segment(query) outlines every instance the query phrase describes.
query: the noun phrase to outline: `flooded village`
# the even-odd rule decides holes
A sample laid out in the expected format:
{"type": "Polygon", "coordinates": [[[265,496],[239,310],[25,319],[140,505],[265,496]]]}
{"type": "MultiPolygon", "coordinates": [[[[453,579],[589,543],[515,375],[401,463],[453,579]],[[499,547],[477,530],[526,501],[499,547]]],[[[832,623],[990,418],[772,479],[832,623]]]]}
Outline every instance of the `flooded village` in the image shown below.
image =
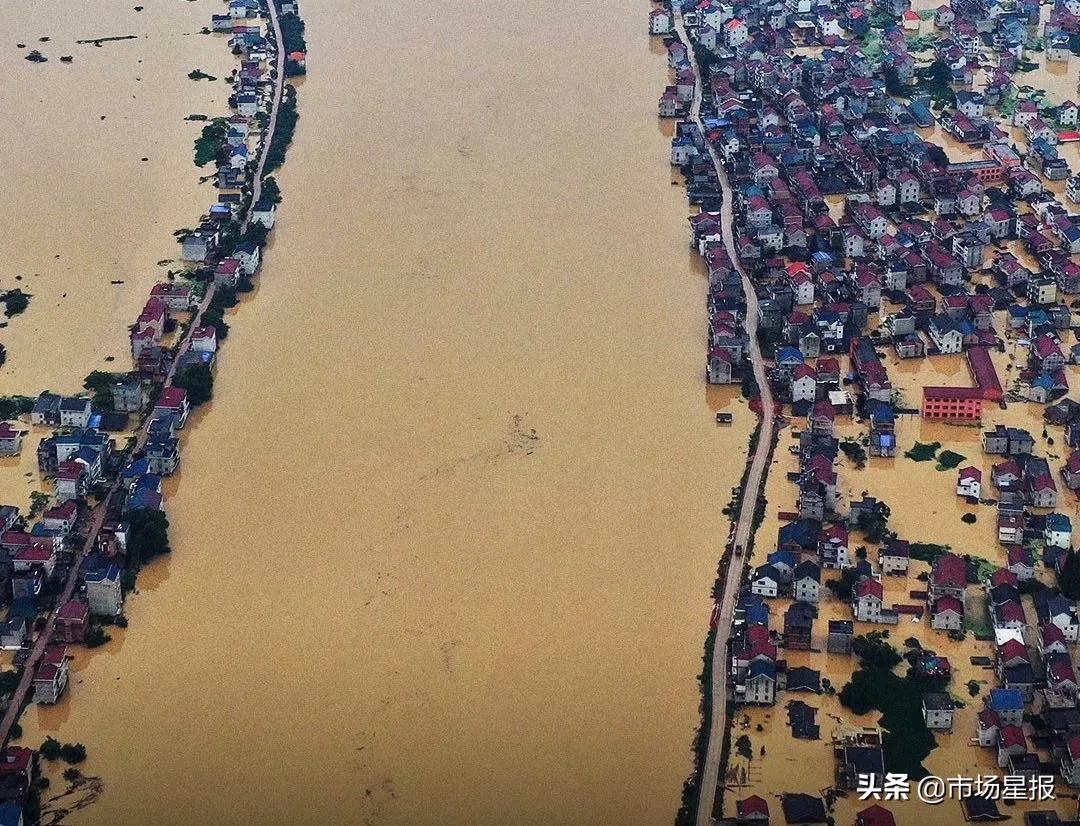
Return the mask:
{"type": "MultiPolygon", "coordinates": [[[[634,6],[583,9],[569,2],[515,4],[494,14],[483,4],[455,2],[437,8],[325,3],[302,7],[318,69],[298,84],[303,121],[278,180],[286,197],[249,292],[224,313],[229,340],[215,355],[213,401],[193,407],[177,437],[183,460],[162,482],[171,551],[147,562],[123,604],[129,627],[106,626],[103,646],[67,645],[68,683],[57,703],[28,706],[15,745],[86,745],[82,762],[43,759],[45,818],[77,823],[158,822],[506,822],[580,823],[585,810],[612,822],[669,822],[691,763],[703,618],[725,518],[718,508],[739,479],[752,420],[737,387],[705,387],[699,368],[705,274],[685,249],[682,194],[656,159],[668,152],[671,132],[651,119],[663,66],[634,6]],[[66,792],[72,765],[99,790],[92,804],[66,792]],[[734,414],[731,428],[714,426],[720,410],[734,414]],[[477,71],[482,66],[522,66],[522,71],[477,71]]],[[[70,83],[84,90],[151,76],[135,62],[157,53],[172,69],[158,71],[161,135],[182,138],[165,210],[144,225],[118,185],[99,190],[106,214],[140,247],[121,273],[84,267],[135,305],[112,313],[121,341],[71,328],[53,367],[15,337],[31,327],[44,342],[65,281],[30,283],[31,306],[8,327],[4,392],[77,397],[88,373],[127,370],[128,331],[155,285],[179,268],[173,230],[198,228],[212,182],[188,187],[215,167],[191,167],[191,142],[210,121],[179,122],[188,114],[223,115],[233,67],[226,33],[200,36],[220,1],[103,10],[100,24],[85,18],[70,39],[150,30],[149,38],[80,48],[60,46],[60,26],[22,25],[19,40],[50,60],[24,66],[43,94],[70,83]],[[198,10],[188,37],[160,38],[146,15],[198,10]],[[219,80],[184,78],[196,67],[219,80]]],[[[39,488],[36,445],[55,430],[23,414],[10,422],[27,433],[21,455],[3,460],[5,501],[21,506],[39,488]]],[[[168,156],[88,95],[71,106],[105,122],[125,162],[158,175],[168,156]]],[[[38,259],[70,258],[60,239],[41,244],[38,259]]],[[[37,262],[11,268],[31,281],[37,262]]]]}
{"type": "MultiPolygon", "coordinates": [[[[68,692],[73,647],[99,648],[111,640],[109,629],[126,628],[125,595],[136,589],[141,566],[171,549],[161,481],[177,472],[180,460],[179,435],[193,410],[212,398],[216,353],[229,330],[223,312],[237,303],[237,294],[251,291],[282,195],[270,172],[281,166],[296,123],[295,91],[284,80],[306,73],[303,27],[294,2],[278,0],[263,6],[253,0],[230,0],[206,29],[223,34],[235,58],[228,117],[191,116],[207,123],[195,144],[195,164],[211,168],[218,197],[195,229],[175,231],[181,265],[149,290],[144,307],[130,327],[130,370],[90,372],[83,383],[84,394],[65,396],[43,390],[37,397],[10,395],[0,399],[6,421],[0,427],[0,452],[5,456],[31,455],[44,488],[31,493],[29,507],[2,505],[0,577],[9,600],[0,630],[5,704],[0,729],[4,750],[0,760],[0,809],[4,823],[56,822],[95,799],[100,786],[75,766],[86,759],[86,746],[47,738],[40,749],[12,743],[24,735],[20,719],[28,704],[56,705],[68,692]],[[66,790],[54,788],[41,772],[45,760],[72,764],[62,772],[66,790]]],[[[36,49],[25,55],[30,63],[44,64],[49,59],[36,49]]]]}
{"type": "Polygon", "coordinates": [[[1080,28],[1074,3],[976,0],[920,7],[904,0],[831,3],[725,3],[706,0],[653,7],[649,30],[665,43],[673,80],[659,100],[659,116],[676,120],[670,163],[681,170],[695,214],[690,218],[692,243],[709,272],[707,380],[738,385],[760,412],[763,395],[782,405],[770,472],[757,509],[752,547],[729,546],[720,575],[738,581],[735,605],[717,599],[713,628],[733,608],[730,638],[717,641],[703,703],[705,719],[680,821],[750,823],[1075,822],[1080,763],[1080,717],[1075,652],[1080,565],[1073,538],[1080,486],[1080,345],[1073,318],[1080,286],[1080,134],[1077,130],[1080,28]],[[768,387],[761,389],[750,371],[746,283],[753,290],[758,345],[768,368],[768,387]],[[918,799],[916,781],[927,776],[984,780],[955,784],[929,803],[918,799]],[[859,794],[889,774],[911,777],[910,795],[859,794]]]}

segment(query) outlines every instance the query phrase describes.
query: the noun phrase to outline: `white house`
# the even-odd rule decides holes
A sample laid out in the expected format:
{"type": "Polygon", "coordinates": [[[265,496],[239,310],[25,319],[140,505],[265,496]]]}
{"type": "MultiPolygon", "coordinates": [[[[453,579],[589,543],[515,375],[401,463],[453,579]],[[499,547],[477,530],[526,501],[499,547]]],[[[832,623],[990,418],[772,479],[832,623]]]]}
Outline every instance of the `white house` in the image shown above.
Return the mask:
{"type": "Polygon", "coordinates": [[[959,470],[956,492],[958,496],[969,497],[977,499],[980,498],[981,492],[982,471],[972,466],[968,466],[959,470]]]}

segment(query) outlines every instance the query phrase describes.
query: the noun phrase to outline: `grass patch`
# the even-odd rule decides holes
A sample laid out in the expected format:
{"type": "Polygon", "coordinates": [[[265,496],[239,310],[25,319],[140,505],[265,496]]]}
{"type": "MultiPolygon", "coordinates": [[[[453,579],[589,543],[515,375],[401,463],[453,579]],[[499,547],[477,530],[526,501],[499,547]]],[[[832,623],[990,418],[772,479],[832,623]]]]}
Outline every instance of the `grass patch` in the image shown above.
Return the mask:
{"type": "Polygon", "coordinates": [[[914,559],[932,564],[941,556],[950,551],[950,546],[941,544],[912,542],[909,547],[910,551],[910,557],[914,559]]]}
{"type": "Polygon", "coordinates": [[[977,597],[965,599],[964,628],[977,636],[993,636],[993,625],[984,599],[977,597]]]}
{"type": "Polygon", "coordinates": [[[946,450],[937,455],[937,462],[936,469],[939,471],[951,470],[957,468],[967,457],[949,450],[946,450]]]}
{"type": "Polygon", "coordinates": [[[941,446],[940,442],[924,443],[916,442],[914,446],[911,450],[904,452],[906,457],[918,462],[927,461],[934,459],[938,450],[941,446]]]}

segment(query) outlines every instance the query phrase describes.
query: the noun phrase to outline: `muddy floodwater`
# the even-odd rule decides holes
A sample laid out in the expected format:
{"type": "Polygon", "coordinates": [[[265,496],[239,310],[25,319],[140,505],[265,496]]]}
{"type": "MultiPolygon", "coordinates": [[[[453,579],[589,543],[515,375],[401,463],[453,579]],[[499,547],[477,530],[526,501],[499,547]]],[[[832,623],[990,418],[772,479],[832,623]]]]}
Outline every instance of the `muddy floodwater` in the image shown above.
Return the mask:
{"type": "MultiPolygon", "coordinates": [[[[720,513],[742,471],[752,417],[735,390],[709,394],[703,382],[705,283],[688,250],[685,197],[668,168],[669,141],[654,117],[667,63],[646,34],[647,5],[456,0],[428,5],[312,1],[303,6],[311,54],[300,92],[300,125],[280,181],[286,197],[258,289],[230,315],[231,333],[219,360],[214,400],[184,431],[182,468],[166,489],[174,553],[145,571],[127,609],[131,625],[102,650],[75,659],[72,688],[59,707],[27,711],[24,742],[36,744],[46,734],[88,746],[84,771],[104,782],[101,798],[64,819],[72,823],[670,824],[689,770],[710,587],[728,523],[720,513]],[[717,428],[717,409],[734,411],[735,425],[717,428]]],[[[186,148],[178,162],[157,172],[174,199],[166,215],[135,214],[127,221],[113,258],[153,283],[155,261],[175,254],[170,231],[191,223],[213,196],[190,162],[191,130],[173,118],[153,132],[186,148]]],[[[195,106],[190,57],[162,53],[154,90],[177,114],[195,106]]],[[[78,59],[72,67],[42,64],[41,93],[65,82],[59,67],[88,84],[128,83],[135,68],[118,62],[84,75],[78,59]]],[[[139,178],[122,187],[106,176],[96,186],[97,210],[126,209],[130,192],[158,203],[139,178]]],[[[19,324],[46,326],[25,347],[81,319],[32,305],[19,324]]],[[[195,14],[205,26],[217,3],[150,5],[143,14],[195,14]]],[[[65,389],[96,365],[97,349],[77,349],[82,365],[63,376],[65,389]]],[[[107,315],[118,357],[132,312],[107,315]]],[[[130,11],[123,20],[96,21],[95,34],[126,33],[130,11]]],[[[48,208],[67,221],[87,207],[59,201],[48,208]]],[[[96,313],[97,285],[71,306],[96,313]]],[[[50,243],[22,268],[49,267],[50,243]]],[[[67,255],[96,255],[68,236],[67,255]]],[[[136,169],[142,149],[115,148],[136,169]]],[[[191,35],[225,56],[223,39],[191,35]]],[[[82,127],[65,139],[85,147],[82,127]]]]}

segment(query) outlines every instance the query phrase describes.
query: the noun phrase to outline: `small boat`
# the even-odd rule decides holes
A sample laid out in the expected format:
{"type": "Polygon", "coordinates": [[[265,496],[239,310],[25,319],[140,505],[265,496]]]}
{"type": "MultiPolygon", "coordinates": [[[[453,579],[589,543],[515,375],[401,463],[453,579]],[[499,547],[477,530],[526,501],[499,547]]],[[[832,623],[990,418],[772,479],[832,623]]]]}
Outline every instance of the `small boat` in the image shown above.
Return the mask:
{"type": "Polygon", "coordinates": [[[718,412],[716,415],[716,423],[719,425],[730,425],[733,421],[733,413],[718,412]]]}

